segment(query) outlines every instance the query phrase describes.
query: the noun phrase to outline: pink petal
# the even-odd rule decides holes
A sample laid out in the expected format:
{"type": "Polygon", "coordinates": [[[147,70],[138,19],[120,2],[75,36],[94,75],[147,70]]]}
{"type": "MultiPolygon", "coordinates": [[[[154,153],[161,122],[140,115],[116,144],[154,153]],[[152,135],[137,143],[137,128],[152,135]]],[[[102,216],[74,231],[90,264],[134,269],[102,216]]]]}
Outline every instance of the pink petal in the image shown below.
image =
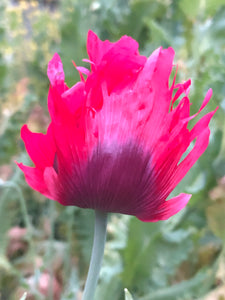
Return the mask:
{"type": "Polygon", "coordinates": [[[59,166],[64,165],[71,169],[74,163],[77,163],[81,158],[86,157],[85,142],[85,126],[87,126],[88,122],[86,119],[87,110],[85,107],[85,100],[83,88],[84,86],[82,82],[79,82],[73,87],[64,93],[60,96],[54,88],[50,88],[49,91],[48,100],[49,110],[51,114],[52,123],[51,124],[53,132],[56,148],[57,155],[59,162],[59,166]]]}
{"type": "Polygon", "coordinates": [[[63,69],[63,65],[59,55],[56,52],[53,57],[49,62],[48,67],[47,74],[49,78],[51,85],[53,86],[58,83],[64,82],[65,78],[64,72],[63,69]]]}
{"type": "Polygon", "coordinates": [[[135,87],[136,93],[141,93],[141,97],[138,98],[140,102],[144,97],[147,103],[147,104],[151,109],[148,113],[147,117],[147,121],[145,125],[144,133],[149,144],[149,147],[154,148],[154,145],[157,145],[158,140],[169,124],[167,124],[166,119],[168,118],[168,114],[171,100],[172,92],[169,88],[169,84],[168,80],[172,69],[172,65],[174,56],[174,50],[170,48],[164,50],[159,48],[151,55],[137,79],[137,82],[135,87]]]}
{"type": "Polygon", "coordinates": [[[90,76],[90,71],[86,68],[81,66],[77,66],[76,69],[80,72],[88,76],[89,74],[90,76]]]}
{"type": "Polygon", "coordinates": [[[58,201],[57,192],[58,187],[59,189],[60,182],[58,181],[58,177],[56,172],[54,168],[52,167],[46,167],[44,171],[43,176],[45,183],[48,188],[49,192],[52,196],[53,199],[58,201]]]}
{"type": "Polygon", "coordinates": [[[143,67],[146,62],[146,57],[138,55],[138,43],[130,37],[124,36],[118,41],[114,45],[107,53],[104,54],[102,64],[99,64],[98,68],[100,68],[100,79],[106,80],[108,88],[110,94],[115,88],[115,90],[123,88],[125,83],[127,89],[127,85],[130,81],[134,80],[143,67]],[[107,65],[104,63],[107,62],[107,65]],[[120,55],[117,54],[120,53],[120,55]]]}
{"type": "Polygon", "coordinates": [[[56,122],[56,120],[61,119],[61,114],[66,114],[66,109],[62,99],[61,94],[58,93],[57,89],[56,89],[51,86],[49,87],[48,98],[48,107],[49,111],[52,121],[56,122]]]}
{"type": "Polygon", "coordinates": [[[101,41],[91,30],[88,35],[88,42],[87,47],[90,60],[95,64],[91,64],[92,72],[88,77],[86,83],[86,90],[88,94],[88,105],[93,106],[97,110],[101,109],[103,102],[103,98],[101,88],[103,82],[106,82],[109,95],[112,91],[118,92],[125,87],[126,89],[133,83],[141,69],[142,69],[146,61],[146,57],[138,55],[138,43],[130,37],[124,36],[118,41],[114,43],[107,41],[101,41]]]}
{"type": "Polygon", "coordinates": [[[77,84],[60,95],[57,90],[58,89],[52,88],[50,85],[48,96],[48,107],[51,118],[53,123],[60,123],[66,118],[70,118],[74,117],[74,113],[76,112],[76,108],[80,107],[82,101],[79,98],[81,97],[81,93],[82,83],[77,83],[77,84]],[[74,99],[73,94],[73,92],[78,95],[78,99],[74,99]],[[68,95],[68,100],[67,97],[62,95],[68,95]],[[68,90],[67,94],[66,93],[68,90]]]}
{"type": "Polygon", "coordinates": [[[101,60],[104,54],[112,47],[113,43],[112,43],[107,40],[103,42],[98,37],[93,31],[89,30],[88,32],[87,43],[87,51],[91,62],[98,64],[101,60]]]}
{"type": "Polygon", "coordinates": [[[88,59],[82,59],[82,61],[87,62],[87,63],[95,65],[95,63],[88,59]]]}
{"type": "Polygon", "coordinates": [[[48,67],[47,74],[49,78],[51,85],[56,88],[60,95],[66,89],[67,89],[66,85],[64,83],[65,77],[63,69],[63,65],[59,55],[56,52],[53,57],[49,62],[48,67]]]}
{"type": "Polygon", "coordinates": [[[17,164],[22,171],[24,172],[25,178],[27,182],[31,187],[32,188],[37,191],[49,198],[53,198],[52,197],[49,191],[43,178],[43,172],[39,169],[31,167],[26,166],[21,163],[17,163],[17,164]]]}
{"type": "Polygon", "coordinates": [[[85,82],[85,79],[82,73],[79,69],[79,68],[73,60],[72,62],[74,66],[78,72],[80,76],[81,81],[84,82],[85,82]]]}
{"type": "Polygon", "coordinates": [[[68,107],[72,114],[75,114],[79,108],[84,107],[85,105],[85,98],[86,100],[85,93],[85,86],[83,82],[79,82],[72,87],[62,94],[62,99],[65,99],[66,103],[67,103],[68,107]]]}
{"type": "Polygon", "coordinates": [[[207,92],[202,104],[199,110],[199,112],[207,105],[209,101],[212,96],[213,92],[212,89],[209,89],[207,92]]]}
{"type": "Polygon", "coordinates": [[[176,214],[186,206],[192,195],[190,194],[185,194],[183,193],[169,200],[165,201],[158,207],[151,211],[147,212],[147,211],[142,214],[137,216],[141,221],[148,222],[155,222],[168,219],[172,216],[176,214]]]}
{"type": "MultiPolygon", "coordinates": [[[[85,158],[87,154],[87,147],[84,140],[88,138],[85,135],[85,129],[88,123],[86,120],[86,110],[83,106],[78,109],[78,105],[82,105],[82,102],[73,102],[73,100],[69,98],[70,99],[62,99],[65,101],[61,101],[61,105],[56,108],[57,113],[54,118],[51,124],[53,132],[57,155],[59,164],[59,168],[64,165],[70,171],[74,164],[78,163],[85,158]]],[[[88,149],[92,147],[89,145],[88,149]]]]}
{"type": "Polygon", "coordinates": [[[198,112],[193,115],[189,117],[187,117],[186,121],[190,121],[191,120],[198,115],[201,111],[202,110],[203,110],[208,103],[212,95],[212,89],[209,89],[207,92],[205,97],[200,108],[198,112]]]}
{"type": "Polygon", "coordinates": [[[195,163],[199,158],[205,151],[208,145],[209,141],[210,129],[209,131],[208,125],[212,117],[216,111],[217,109],[212,112],[211,112],[206,115],[201,119],[198,122],[191,131],[190,134],[190,141],[191,141],[196,138],[196,141],[194,147],[191,151],[182,162],[178,165],[177,169],[174,173],[174,177],[173,186],[174,187],[180,182],[189,170],[195,163]]]}
{"type": "Polygon", "coordinates": [[[55,153],[55,145],[52,133],[52,129],[51,126],[49,127],[46,135],[45,135],[41,133],[33,133],[28,129],[27,125],[24,125],[21,130],[21,137],[23,140],[25,144],[26,149],[31,159],[34,163],[39,169],[43,169],[47,166],[49,166],[53,164],[55,153]]]}
{"type": "Polygon", "coordinates": [[[184,97],[180,102],[176,108],[172,110],[170,114],[171,118],[171,122],[169,131],[171,132],[177,125],[179,126],[180,124],[186,122],[184,123],[188,124],[188,121],[185,119],[189,118],[190,112],[190,102],[188,98],[186,97],[184,97]]]}
{"type": "Polygon", "coordinates": [[[174,103],[179,97],[182,93],[185,93],[187,97],[188,91],[188,90],[191,84],[191,80],[189,78],[189,80],[185,82],[182,84],[175,85],[174,89],[175,88],[179,87],[178,88],[177,93],[176,91],[174,98],[173,96],[172,105],[174,104],[174,103]]]}

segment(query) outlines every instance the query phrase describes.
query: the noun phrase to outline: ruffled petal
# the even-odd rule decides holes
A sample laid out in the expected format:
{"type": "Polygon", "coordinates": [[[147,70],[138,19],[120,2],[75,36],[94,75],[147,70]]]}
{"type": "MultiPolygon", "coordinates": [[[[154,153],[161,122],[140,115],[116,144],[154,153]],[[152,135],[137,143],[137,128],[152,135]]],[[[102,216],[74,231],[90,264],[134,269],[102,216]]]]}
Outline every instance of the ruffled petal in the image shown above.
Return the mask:
{"type": "Polygon", "coordinates": [[[58,179],[57,173],[53,167],[46,167],[44,171],[43,176],[45,183],[48,189],[50,194],[52,195],[52,199],[58,201],[61,199],[58,196],[58,191],[57,193],[60,183],[58,179]]]}
{"type": "Polygon", "coordinates": [[[209,89],[207,92],[205,97],[200,108],[197,113],[196,113],[193,115],[186,118],[185,121],[189,121],[196,117],[205,107],[208,103],[211,98],[212,94],[212,89],[209,89]]]}
{"type": "Polygon", "coordinates": [[[72,114],[76,114],[77,110],[85,106],[86,103],[85,102],[86,97],[85,96],[85,86],[83,82],[79,82],[72,87],[62,94],[62,99],[64,99],[67,105],[67,106],[72,114]]]}
{"type": "Polygon", "coordinates": [[[87,48],[90,59],[93,63],[91,66],[92,72],[88,77],[86,83],[86,89],[88,96],[88,103],[97,110],[101,109],[103,102],[103,98],[101,90],[102,83],[106,82],[107,89],[109,94],[113,92],[120,91],[124,87],[133,83],[141,69],[142,69],[146,61],[146,57],[139,55],[138,50],[138,43],[130,37],[124,36],[118,41],[114,43],[110,43],[109,41],[101,41],[93,32],[89,32],[87,48]]]}
{"type": "Polygon", "coordinates": [[[78,114],[73,114],[71,111],[71,105],[69,109],[65,101],[62,101],[60,106],[56,110],[58,111],[57,115],[54,119],[51,124],[55,142],[56,146],[56,150],[59,169],[63,166],[69,170],[73,167],[73,165],[78,163],[86,158],[87,160],[87,149],[85,131],[85,116],[82,115],[82,110],[77,110],[76,113],[78,114]],[[58,110],[61,106],[61,111],[59,112],[58,110]]]}
{"type": "Polygon", "coordinates": [[[118,101],[122,111],[130,123],[136,122],[136,130],[132,133],[141,136],[142,140],[147,144],[150,149],[154,148],[162,134],[167,131],[169,125],[166,121],[167,119],[171,101],[172,93],[168,86],[168,79],[172,69],[172,64],[174,56],[174,50],[171,48],[165,49],[159,48],[149,57],[143,68],[140,72],[132,89],[125,90],[124,94],[118,94],[118,101]]]}
{"type": "Polygon", "coordinates": [[[175,54],[173,48],[169,48],[164,50],[160,49],[159,55],[157,61],[156,66],[154,71],[150,82],[152,90],[151,99],[148,99],[153,102],[151,112],[147,124],[145,132],[149,135],[149,142],[152,148],[157,144],[158,139],[163,133],[168,125],[165,121],[168,114],[169,109],[171,100],[171,92],[169,88],[169,78],[172,68],[173,59],[175,54]]]}
{"type": "Polygon", "coordinates": [[[171,111],[170,115],[168,115],[168,123],[170,123],[169,133],[171,133],[176,127],[181,125],[183,123],[189,124],[188,123],[187,119],[190,115],[190,102],[188,98],[184,96],[176,108],[171,111]],[[169,118],[171,117],[171,123],[169,119],[169,118]]]}
{"type": "Polygon", "coordinates": [[[25,144],[26,149],[31,159],[37,168],[44,170],[43,169],[47,166],[51,166],[53,163],[56,149],[52,132],[52,128],[50,125],[49,127],[46,135],[45,135],[41,133],[33,133],[28,129],[27,125],[24,125],[21,130],[21,137],[23,140],[25,144]]]}
{"type": "Polygon", "coordinates": [[[175,89],[178,88],[178,89],[174,96],[172,100],[172,107],[174,103],[177,99],[178,99],[181,94],[185,93],[187,97],[189,90],[189,88],[191,84],[191,80],[190,79],[182,84],[175,85],[174,89],[175,87],[175,89]]]}
{"type": "Polygon", "coordinates": [[[190,194],[186,194],[182,193],[175,197],[163,202],[160,206],[152,210],[143,212],[143,214],[137,216],[138,219],[145,222],[155,222],[169,219],[171,217],[176,214],[186,206],[192,195],[190,194]]]}
{"type": "Polygon", "coordinates": [[[35,190],[39,192],[47,197],[52,199],[54,198],[50,192],[49,193],[48,187],[47,187],[43,177],[43,172],[39,169],[31,167],[26,166],[21,163],[17,163],[18,167],[24,172],[25,178],[28,184],[29,185],[35,190]]]}
{"type": "Polygon", "coordinates": [[[86,68],[81,66],[76,66],[76,68],[78,71],[79,72],[87,76],[90,75],[90,71],[86,68]]]}
{"type": "Polygon", "coordinates": [[[213,93],[212,89],[209,89],[207,92],[202,104],[199,110],[199,112],[206,106],[211,98],[213,93]]]}
{"type": "Polygon", "coordinates": [[[217,109],[202,117],[193,128],[190,133],[190,141],[193,141],[196,137],[196,141],[194,146],[190,153],[189,153],[186,157],[178,166],[174,173],[173,178],[173,186],[170,188],[174,188],[183,178],[186,174],[199,158],[205,151],[207,147],[209,142],[210,130],[208,126],[209,123],[212,117],[216,111],[217,109]]]}
{"type": "Polygon", "coordinates": [[[48,108],[51,118],[51,120],[55,123],[62,119],[61,114],[62,116],[68,113],[68,109],[64,104],[61,96],[57,91],[57,89],[56,89],[51,86],[49,87],[48,98],[48,108]]]}
{"type": "Polygon", "coordinates": [[[59,93],[60,94],[64,92],[67,88],[64,82],[65,78],[64,72],[63,69],[63,65],[59,55],[56,52],[53,57],[49,62],[48,67],[47,74],[49,78],[51,85],[56,88],[59,93]]]}
{"type": "Polygon", "coordinates": [[[114,44],[108,41],[109,40],[103,41],[101,41],[98,37],[93,31],[89,30],[88,32],[87,43],[87,50],[90,60],[93,64],[92,63],[92,67],[94,67],[94,64],[99,64],[103,56],[113,45],[114,44]]]}

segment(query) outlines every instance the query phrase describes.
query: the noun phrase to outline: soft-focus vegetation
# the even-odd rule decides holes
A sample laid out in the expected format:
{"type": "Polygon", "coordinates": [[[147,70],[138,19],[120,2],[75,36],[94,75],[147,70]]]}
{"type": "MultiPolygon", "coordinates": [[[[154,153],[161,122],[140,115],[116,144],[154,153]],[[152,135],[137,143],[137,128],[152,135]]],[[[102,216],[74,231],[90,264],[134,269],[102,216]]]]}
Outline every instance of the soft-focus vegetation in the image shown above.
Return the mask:
{"type": "Polygon", "coordinates": [[[207,109],[212,111],[217,105],[221,106],[210,125],[212,133],[209,148],[177,188],[175,194],[181,191],[194,194],[186,209],[166,222],[152,223],[143,223],[132,217],[112,214],[108,228],[108,238],[101,276],[95,300],[119,300],[123,299],[156,300],[225,299],[225,129],[224,115],[225,107],[225,0],[112,0],[108,0],[18,1],[0,0],[0,7],[0,265],[0,298],[4,300],[31,299],[66,300],[80,298],[87,271],[91,250],[93,231],[93,212],[72,207],[63,207],[33,191],[25,183],[23,174],[15,165],[14,160],[25,162],[29,159],[25,153],[23,143],[20,138],[20,126],[26,122],[33,131],[44,132],[49,122],[47,107],[48,80],[46,74],[47,64],[54,52],[58,52],[63,60],[67,83],[71,86],[78,79],[78,75],[71,61],[75,61],[77,65],[85,64],[81,59],[87,57],[85,45],[88,28],[93,30],[103,39],[118,40],[124,33],[138,40],[140,46],[140,52],[148,56],[155,48],[172,46],[176,52],[176,62],[179,66],[177,80],[193,79],[190,95],[193,111],[199,108],[207,90],[212,87],[214,92],[213,97],[207,109]]]}

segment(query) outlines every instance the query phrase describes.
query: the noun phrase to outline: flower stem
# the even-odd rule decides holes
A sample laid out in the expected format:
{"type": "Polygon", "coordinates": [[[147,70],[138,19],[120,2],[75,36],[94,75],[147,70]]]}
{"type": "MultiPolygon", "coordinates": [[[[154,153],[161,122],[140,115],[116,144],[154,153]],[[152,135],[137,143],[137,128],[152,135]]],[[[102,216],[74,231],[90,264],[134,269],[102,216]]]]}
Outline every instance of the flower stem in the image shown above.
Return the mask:
{"type": "Polygon", "coordinates": [[[92,300],[94,299],[94,295],[97,284],[103,257],[106,237],[107,221],[107,213],[98,211],[96,209],[95,214],[95,228],[93,245],[91,259],[87,278],[85,286],[83,295],[82,300],[92,300]]]}

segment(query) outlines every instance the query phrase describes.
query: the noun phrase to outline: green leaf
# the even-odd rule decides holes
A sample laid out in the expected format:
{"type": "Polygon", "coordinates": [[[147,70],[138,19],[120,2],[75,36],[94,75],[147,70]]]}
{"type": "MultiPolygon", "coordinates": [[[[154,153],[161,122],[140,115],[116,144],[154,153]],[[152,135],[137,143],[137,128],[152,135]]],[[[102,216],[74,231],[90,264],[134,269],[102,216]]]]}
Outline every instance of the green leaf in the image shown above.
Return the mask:
{"type": "Polygon", "coordinates": [[[199,12],[200,2],[201,1],[191,0],[183,0],[179,1],[179,6],[180,8],[186,16],[187,18],[192,19],[196,17],[199,12]]]}
{"type": "Polygon", "coordinates": [[[209,0],[205,1],[201,1],[204,3],[206,12],[207,12],[207,14],[213,15],[215,12],[221,8],[221,6],[225,5],[225,0],[209,0]]]}
{"type": "Polygon", "coordinates": [[[148,18],[146,18],[146,23],[150,30],[151,35],[151,39],[155,42],[155,44],[163,45],[161,46],[168,47],[171,43],[171,39],[164,27],[162,26],[153,20],[148,18]]]}
{"type": "Polygon", "coordinates": [[[224,224],[225,212],[225,201],[219,202],[219,201],[208,207],[207,212],[208,223],[210,228],[214,234],[223,240],[225,244],[225,228],[224,224]]]}
{"type": "Polygon", "coordinates": [[[96,290],[95,297],[94,299],[97,300],[102,299],[113,300],[117,300],[122,299],[118,296],[120,295],[122,290],[121,281],[119,277],[117,276],[113,276],[110,281],[106,282],[105,282],[100,279],[96,290]]]}
{"type": "Polygon", "coordinates": [[[172,300],[178,299],[181,300],[196,299],[196,297],[199,297],[205,294],[209,289],[214,279],[215,273],[215,269],[206,271],[205,269],[200,270],[195,276],[189,280],[186,280],[174,285],[159,290],[154,292],[152,292],[147,295],[143,297],[139,298],[139,300],[165,300],[163,299],[172,300]]]}
{"type": "Polygon", "coordinates": [[[123,284],[129,288],[135,289],[135,287],[144,285],[144,282],[148,281],[148,277],[154,265],[157,255],[157,241],[161,235],[161,223],[143,223],[136,219],[137,218],[132,218],[130,223],[128,239],[127,247],[122,251],[122,253],[124,260],[124,269],[122,275],[123,284]]]}

